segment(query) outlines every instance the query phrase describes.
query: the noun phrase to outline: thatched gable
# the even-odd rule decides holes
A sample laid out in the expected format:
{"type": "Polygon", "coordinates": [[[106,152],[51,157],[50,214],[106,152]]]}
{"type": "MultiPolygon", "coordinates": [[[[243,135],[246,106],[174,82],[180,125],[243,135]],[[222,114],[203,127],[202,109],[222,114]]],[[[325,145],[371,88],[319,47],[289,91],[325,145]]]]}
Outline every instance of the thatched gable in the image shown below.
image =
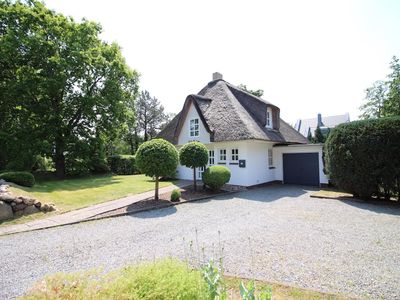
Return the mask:
{"type": "Polygon", "coordinates": [[[301,143],[307,143],[306,139],[293,128],[278,117],[280,112],[278,107],[258,97],[252,95],[221,79],[209,82],[197,95],[189,95],[186,100],[182,110],[166,127],[158,136],[166,139],[174,144],[177,144],[179,135],[190,105],[194,105],[201,119],[210,135],[212,141],[216,142],[242,140],[256,139],[276,142],[284,144],[301,143]],[[273,129],[266,128],[266,111],[269,106],[273,112],[273,129]]]}

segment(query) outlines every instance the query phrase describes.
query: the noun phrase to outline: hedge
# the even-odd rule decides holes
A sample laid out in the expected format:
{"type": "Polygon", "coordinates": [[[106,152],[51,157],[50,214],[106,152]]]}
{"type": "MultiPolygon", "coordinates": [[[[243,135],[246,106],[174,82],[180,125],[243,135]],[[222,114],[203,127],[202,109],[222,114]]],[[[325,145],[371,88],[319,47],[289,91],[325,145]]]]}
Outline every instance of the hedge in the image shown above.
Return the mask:
{"type": "Polygon", "coordinates": [[[375,197],[389,199],[392,197],[400,198],[400,117],[358,121],[339,125],[332,131],[325,144],[325,155],[327,172],[332,182],[339,188],[351,193],[356,197],[367,198],[375,197]]]}
{"type": "Polygon", "coordinates": [[[133,155],[113,155],[108,158],[108,164],[112,172],[119,175],[131,175],[135,173],[135,156],[133,155]]]}
{"type": "Polygon", "coordinates": [[[214,190],[218,190],[225,184],[229,182],[231,176],[231,172],[230,171],[227,167],[221,166],[212,166],[208,168],[203,172],[202,177],[204,184],[214,190]]]}
{"type": "Polygon", "coordinates": [[[31,187],[34,186],[35,182],[35,178],[34,178],[33,174],[32,174],[28,172],[6,172],[1,174],[0,175],[0,179],[2,179],[8,182],[10,182],[23,186],[31,187]]]}

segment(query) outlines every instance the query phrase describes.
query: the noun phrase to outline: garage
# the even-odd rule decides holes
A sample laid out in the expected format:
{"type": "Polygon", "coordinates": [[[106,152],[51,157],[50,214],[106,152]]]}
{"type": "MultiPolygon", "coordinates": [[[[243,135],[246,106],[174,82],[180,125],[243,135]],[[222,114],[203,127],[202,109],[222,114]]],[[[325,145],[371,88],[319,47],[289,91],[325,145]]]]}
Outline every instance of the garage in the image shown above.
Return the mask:
{"type": "Polygon", "coordinates": [[[315,152],[315,153],[282,153],[283,165],[283,182],[286,184],[293,184],[313,186],[320,186],[320,180],[319,175],[320,171],[319,160],[319,153],[315,152]]]}

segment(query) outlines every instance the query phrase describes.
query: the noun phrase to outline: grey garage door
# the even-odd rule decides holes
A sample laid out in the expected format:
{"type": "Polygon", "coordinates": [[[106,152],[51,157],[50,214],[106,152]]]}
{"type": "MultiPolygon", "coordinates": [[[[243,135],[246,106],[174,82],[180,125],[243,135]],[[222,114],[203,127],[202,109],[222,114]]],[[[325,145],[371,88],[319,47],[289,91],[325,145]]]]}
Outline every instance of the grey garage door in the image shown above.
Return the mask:
{"type": "Polygon", "coordinates": [[[318,153],[284,153],[283,156],[283,177],[284,183],[293,184],[308,185],[317,186],[320,184],[319,177],[319,164],[318,153]]]}

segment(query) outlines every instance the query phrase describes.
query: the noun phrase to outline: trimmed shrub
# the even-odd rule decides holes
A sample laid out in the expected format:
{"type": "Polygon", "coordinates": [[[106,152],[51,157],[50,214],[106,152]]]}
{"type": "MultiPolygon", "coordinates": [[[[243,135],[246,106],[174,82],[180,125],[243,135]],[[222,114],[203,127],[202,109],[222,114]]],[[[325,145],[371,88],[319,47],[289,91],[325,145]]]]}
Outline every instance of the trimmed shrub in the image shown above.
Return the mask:
{"type": "Polygon", "coordinates": [[[17,184],[23,186],[30,187],[34,186],[35,182],[35,178],[34,177],[31,173],[27,172],[7,172],[0,174],[0,179],[17,184]]]}
{"type": "Polygon", "coordinates": [[[214,190],[218,190],[225,184],[230,181],[231,174],[230,170],[227,167],[223,166],[211,166],[205,170],[202,176],[204,184],[210,188],[214,190]]]}
{"type": "Polygon", "coordinates": [[[206,147],[202,143],[193,141],[195,142],[190,142],[186,144],[180,149],[179,154],[179,159],[181,164],[194,170],[193,175],[193,182],[194,190],[196,190],[196,175],[195,168],[202,167],[206,165],[208,161],[208,151],[206,147]]]}
{"type": "Polygon", "coordinates": [[[67,157],[66,160],[66,174],[67,176],[76,177],[85,176],[89,174],[90,174],[90,169],[89,162],[85,159],[71,157],[67,157]]]}
{"type": "Polygon", "coordinates": [[[171,194],[170,199],[173,202],[177,202],[179,201],[181,196],[181,192],[180,189],[174,189],[171,194]]]}
{"type": "Polygon", "coordinates": [[[167,176],[176,170],[179,162],[178,157],[178,152],[174,145],[163,139],[154,139],[141,144],[137,151],[136,156],[136,165],[141,172],[146,175],[155,178],[155,200],[158,200],[158,193],[159,181],[162,176],[167,176]]]}
{"type": "Polygon", "coordinates": [[[337,187],[358,197],[365,198],[376,197],[381,198],[400,197],[400,117],[391,118],[357,121],[340,125],[333,129],[326,142],[325,149],[326,169],[331,180],[337,187]]]}
{"type": "Polygon", "coordinates": [[[113,155],[108,158],[108,164],[112,172],[119,175],[131,175],[135,173],[135,156],[133,155],[113,155]]]}

